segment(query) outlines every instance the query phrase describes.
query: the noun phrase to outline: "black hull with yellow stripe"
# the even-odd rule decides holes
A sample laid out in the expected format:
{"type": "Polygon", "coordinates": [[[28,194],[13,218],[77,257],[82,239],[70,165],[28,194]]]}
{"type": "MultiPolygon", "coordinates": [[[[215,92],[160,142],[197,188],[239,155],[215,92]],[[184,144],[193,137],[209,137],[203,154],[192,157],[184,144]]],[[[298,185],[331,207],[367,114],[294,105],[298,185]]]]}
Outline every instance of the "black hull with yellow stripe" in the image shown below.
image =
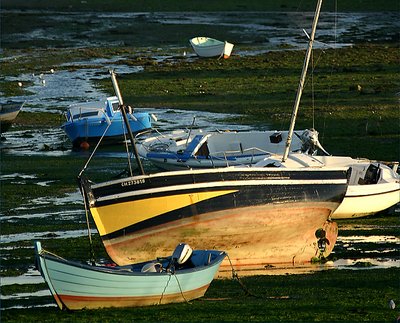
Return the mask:
{"type": "Polygon", "coordinates": [[[82,187],[92,215],[102,240],[110,257],[119,265],[123,265],[143,260],[156,255],[166,254],[179,242],[189,243],[194,248],[226,250],[235,266],[252,268],[275,263],[301,263],[310,261],[314,256],[329,255],[335,243],[337,234],[337,225],[329,221],[330,215],[341,203],[347,188],[347,169],[321,169],[237,168],[229,167],[219,169],[189,170],[137,176],[96,184],[81,178],[82,187]],[[321,243],[321,236],[315,234],[323,228],[325,243],[321,243]]]}

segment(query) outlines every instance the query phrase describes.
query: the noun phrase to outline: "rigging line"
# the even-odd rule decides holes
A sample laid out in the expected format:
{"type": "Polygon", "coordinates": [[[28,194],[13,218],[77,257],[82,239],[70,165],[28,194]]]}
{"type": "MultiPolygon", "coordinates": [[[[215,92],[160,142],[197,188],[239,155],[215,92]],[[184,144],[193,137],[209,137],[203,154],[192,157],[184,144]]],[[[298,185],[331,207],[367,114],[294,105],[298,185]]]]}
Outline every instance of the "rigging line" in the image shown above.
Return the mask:
{"type": "Polygon", "coordinates": [[[127,156],[128,162],[128,166],[131,178],[132,176],[133,178],[133,173],[131,161],[131,154],[128,147],[127,131],[129,130],[125,129],[125,124],[126,123],[122,122],[123,131],[124,135],[124,139],[125,145],[127,156]]]}
{"type": "Polygon", "coordinates": [[[42,249],[40,253],[40,255],[46,256],[45,255],[47,254],[52,256],[61,260],[66,261],[66,259],[54,253],[44,249],[42,249]]]}
{"type": "MultiPolygon", "coordinates": [[[[167,136],[161,133],[158,129],[154,128],[152,128],[152,131],[154,131],[160,136],[150,136],[146,139],[149,139],[154,138],[154,141],[158,141],[159,143],[163,143],[162,138],[166,138],[167,136]]],[[[150,142],[149,146],[144,146],[143,144],[144,150],[145,148],[148,152],[150,149],[151,144],[150,142]]]]}
{"type": "MultiPolygon", "coordinates": [[[[338,34],[337,30],[338,20],[338,1],[336,0],[334,2],[334,36],[333,53],[332,58],[330,63],[331,67],[330,72],[331,81],[334,74],[334,70],[336,69],[335,64],[336,62],[336,66],[338,61],[337,59],[337,46],[338,34]]],[[[326,128],[326,122],[327,116],[332,113],[330,112],[325,112],[324,115],[324,119],[322,131],[320,134],[321,143],[325,142],[324,141],[325,132],[326,128]]],[[[328,82],[328,89],[326,97],[326,105],[328,106],[330,102],[332,91],[332,85],[331,87],[332,82],[328,82]]]]}
{"type": "Polygon", "coordinates": [[[92,240],[91,235],[90,225],[89,220],[87,205],[86,194],[85,189],[83,185],[81,185],[81,189],[84,202],[85,210],[85,214],[88,231],[88,235],[90,247],[90,260],[93,266],[95,263],[95,257],[92,240]]]}
{"type": "MultiPolygon", "coordinates": [[[[314,57],[314,51],[315,50],[311,51],[311,73],[310,71],[311,79],[311,90],[312,110],[312,121],[313,127],[315,130],[315,90],[314,83],[315,85],[314,78],[314,72],[318,64],[321,59],[323,54],[327,54],[326,53],[322,48],[321,51],[316,60],[314,57]]],[[[304,87],[305,89],[310,80],[310,77],[308,76],[305,81],[304,83],[304,87]]]]}
{"type": "Polygon", "coordinates": [[[89,157],[87,161],[84,166],[80,172],[78,176],[78,178],[80,178],[82,174],[85,170],[93,157],[99,146],[104,137],[108,130],[111,125],[115,115],[114,115],[107,127],[103,133],[103,134],[97,143],[93,151],[89,157]]]}
{"type": "Polygon", "coordinates": [[[312,88],[311,92],[312,98],[311,96],[312,102],[312,126],[315,130],[315,101],[314,84],[314,53],[312,50],[311,55],[311,63],[312,67],[311,80],[311,88],[312,88]]]}

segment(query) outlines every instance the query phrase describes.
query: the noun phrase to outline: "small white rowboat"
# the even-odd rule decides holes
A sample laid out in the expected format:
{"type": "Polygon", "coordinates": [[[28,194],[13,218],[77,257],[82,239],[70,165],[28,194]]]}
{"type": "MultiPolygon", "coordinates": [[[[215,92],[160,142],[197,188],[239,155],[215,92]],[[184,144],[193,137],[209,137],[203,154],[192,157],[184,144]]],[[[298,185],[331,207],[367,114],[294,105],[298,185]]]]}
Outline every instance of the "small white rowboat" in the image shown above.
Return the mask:
{"type": "Polygon", "coordinates": [[[195,37],[190,39],[190,43],[197,55],[201,57],[218,57],[229,58],[233,49],[234,45],[226,41],[224,42],[212,38],[206,37],[195,37]]]}

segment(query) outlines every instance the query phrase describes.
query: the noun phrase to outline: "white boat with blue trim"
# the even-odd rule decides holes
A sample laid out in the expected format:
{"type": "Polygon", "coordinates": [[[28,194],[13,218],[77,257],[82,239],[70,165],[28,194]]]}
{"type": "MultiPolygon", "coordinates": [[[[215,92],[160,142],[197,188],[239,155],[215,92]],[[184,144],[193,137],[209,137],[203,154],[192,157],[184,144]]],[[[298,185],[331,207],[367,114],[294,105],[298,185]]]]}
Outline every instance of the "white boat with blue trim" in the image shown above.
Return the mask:
{"type": "Polygon", "coordinates": [[[315,156],[299,152],[289,154],[288,159],[282,163],[282,155],[271,155],[252,166],[261,167],[273,165],[280,168],[299,168],[299,169],[331,167],[349,167],[349,174],[348,185],[345,196],[339,207],[332,214],[332,219],[340,219],[357,218],[375,214],[385,210],[395,205],[400,202],[400,177],[397,171],[399,162],[387,163],[365,159],[359,159],[343,156],[315,156]]]}
{"type": "MultiPolygon", "coordinates": [[[[158,134],[140,138],[137,147],[139,155],[161,169],[168,170],[176,170],[233,166],[254,164],[273,154],[282,153],[285,147],[285,142],[287,138],[287,131],[208,131],[187,129],[185,130],[176,130],[166,134],[158,134]]],[[[291,150],[294,151],[301,150],[302,144],[300,137],[295,136],[292,141],[291,150]]]]}
{"type": "Polygon", "coordinates": [[[398,162],[385,162],[342,156],[332,156],[323,148],[318,139],[318,132],[312,128],[294,133],[290,152],[286,161],[282,163],[282,157],[288,135],[288,131],[247,131],[241,132],[231,131],[225,132],[221,131],[209,132],[198,130],[179,130],[168,134],[152,136],[143,140],[137,145],[140,156],[148,160],[158,167],[167,170],[198,169],[244,165],[255,167],[262,167],[269,166],[286,168],[327,167],[348,167],[352,170],[345,198],[332,215],[333,219],[357,218],[375,214],[385,210],[400,202],[400,177],[397,172],[398,162]],[[325,155],[318,155],[321,151],[325,155]]]}
{"type": "Polygon", "coordinates": [[[232,50],[234,46],[233,44],[226,41],[222,41],[218,40],[212,38],[199,36],[193,38],[189,41],[192,47],[198,56],[203,57],[218,57],[229,58],[231,54],[232,50]]]}

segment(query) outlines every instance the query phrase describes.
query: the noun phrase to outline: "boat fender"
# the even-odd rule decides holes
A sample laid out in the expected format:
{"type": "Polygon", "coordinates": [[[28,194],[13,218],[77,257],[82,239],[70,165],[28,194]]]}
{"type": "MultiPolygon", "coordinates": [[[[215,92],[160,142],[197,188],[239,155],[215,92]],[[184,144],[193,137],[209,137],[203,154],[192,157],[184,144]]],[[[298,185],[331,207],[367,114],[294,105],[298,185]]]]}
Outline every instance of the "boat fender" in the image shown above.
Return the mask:
{"type": "Polygon", "coordinates": [[[86,141],[82,141],[80,144],[80,149],[84,150],[88,150],[90,148],[90,144],[86,141]]]}
{"type": "Polygon", "coordinates": [[[151,262],[149,263],[147,263],[142,267],[141,272],[146,273],[150,273],[161,272],[162,270],[162,264],[157,262],[158,263],[151,262]]]}

